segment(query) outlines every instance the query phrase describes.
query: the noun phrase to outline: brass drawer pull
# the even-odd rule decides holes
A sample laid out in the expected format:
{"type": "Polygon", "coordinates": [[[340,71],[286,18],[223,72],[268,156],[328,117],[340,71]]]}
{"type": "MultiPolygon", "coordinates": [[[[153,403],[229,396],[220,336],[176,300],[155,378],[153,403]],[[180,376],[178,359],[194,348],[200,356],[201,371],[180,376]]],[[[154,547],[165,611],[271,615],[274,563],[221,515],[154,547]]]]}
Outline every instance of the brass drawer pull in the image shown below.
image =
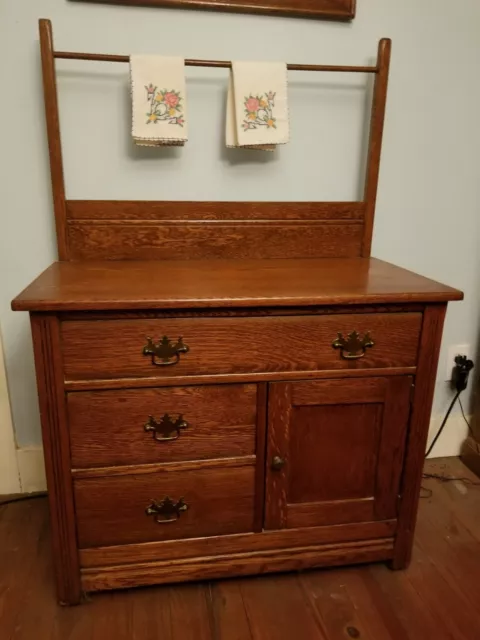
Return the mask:
{"type": "Polygon", "coordinates": [[[179,415],[177,419],[175,420],[167,413],[157,422],[154,417],[150,415],[148,421],[144,426],[145,432],[153,432],[153,439],[159,442],[173,441],[179,438],[181,429],[185,429],[189,426],[187,421],[184,420],[182,415],[179,415]]]}
{"type": "Polygon", "coordinates": [[[155,516],[155,522],[159,524],[170,523],[177,521],[182,513],[188,510],[188,505],[185,503],[183,498],[179,498],[178,502],[175,502],[167,496],[159,502],[152,500],[151,505],[146,510],[146,516],[155,516]]]}
{"type": "Polygon", "coordinates": [[[332,344],[333,348],[342,350],[341,356],[345,359],[352,360],[364,357],[366,353],[366,349],[374,346],[374,342],[371,338],[370,333],[366,333],[363,338],[360,338],[360,334],[356,331],[351,332],[353,333],[348,334],[347,338],[344,338],[342,333],[338,333],[338,337],[332,344]]]}
{"type": "Polygon", "coordinates": [[[143,355],[150,356],[152,364],[156,366],[165,366],[174,365],[178,363],[181,353],[186,353],[189,351],[189,347],[183,343],[182,337],[179,337],[177,342],[171,341],[167,336],[163,336],[160,342],[154,343],[152,338],[147,337],[147,343],[143,349],[143,355]]]}

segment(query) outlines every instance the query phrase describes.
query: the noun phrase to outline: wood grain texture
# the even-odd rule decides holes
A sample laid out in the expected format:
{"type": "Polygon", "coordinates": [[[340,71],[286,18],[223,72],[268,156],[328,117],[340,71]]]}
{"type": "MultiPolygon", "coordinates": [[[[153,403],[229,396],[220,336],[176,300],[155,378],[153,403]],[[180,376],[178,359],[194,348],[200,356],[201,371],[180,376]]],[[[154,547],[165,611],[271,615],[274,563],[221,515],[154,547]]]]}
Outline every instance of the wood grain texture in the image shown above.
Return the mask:
{"type": "Polygon", "coordinates": [[[333,316],[293,316],[261,318],[188,318],[148,320],[118,320],[98,322],[72,321],[62,323],[62,336],[66,379],[102,379],[126,377],[158,377],[250,373],[324,369],[342,370],[415,366],[422,315],[417,313],[379,314],[332,315],[333,316]],[[170,366],[157,366],[152,364],[151,357],[143,355],[143,349],[149,336],[157,343],[164,335],[175,342],[180,335],[189,349],[188,353],[181,354],[178,362],[170,366]],[[332,344],[339,332],[346,336],[355,330],[363,335],[369,332],[375,344],[362,359],[346,360],[332,344]]]}
{"type": "Polygon", "coordinates": [[[366,206],[364,202],[271,202],[167,201],[154,201],[84,200],[66,200],[67,217],[69,222],[105,222],[136,221],[140,222],[193,221],[277,221],[348,222],[363,223],[366,206]]]}
{"type": "Polygon", "coordinates": [[[77,479],[94,478],[101,479],[105,477],[127,476],[132,475],[169,474],[187,471],[213,469],[224,470],[247,466],[252,466],[256,464],[256,455],[248,455],[244,456],[231,458],[216,458],[200,460],[171,462],[115,466],[109,467],[75,468],[71,470],[72,476],[77,479]]]}
{"type": "Polygon", "coordinates": [[[288,452],[288,433],[291,416],[292,403],[291,399],[292,385],[283,383],[269,384],[268,426],[267,443],[266,481],[265,529],[281,529],[286,526],[287,518],[287,475],[290,462],[287,456],[288,452]],[[271,468],[275,457],[282,459],[285,463],[283,467],[275,469],[271,468]]]}
{"type": "Polygon", "coordinates": [[[310,18],[317,18],[344,21],[352,20],[355,16],[356,0],[262,0],[261,4],[253,0],[80,0],[84,1],[108,4],[176,8],[185,9],[189,8],[198,9],[228,11],[247,13],[260,13],[270,15],[310,18]]]}
{"type": "Polygon", "coordinates": [[[143,319],[213,317],[217,318],[228,317],[259,317],[311,315],[336,315],[356,313],[395,313],[414,312],[423,313],[426,305],[422,303],[395,303],[391,304],[356,305],[310,305],[306,307],[289,306],[285,307],[274,306],[265,308],[259,307],[188,309],[172,309],[97,311],[72,311],[62,312],[61,319],[65,321],[80,320],[143,319]]]}
{"type": "Polygon", "coordinates": [[[299,548],[295,547],[287,550],[197,558],[174,561],[155,562],[136,565],[119,566],[81,570],[82,587],[87,591],[127,588],[134,586],[211,579],[216,578],[301,570],[309,568],[372,562],[388,559],[392,555],[393,539],[388,538],[365,542],[345,543],[341,545],[328,545],[299,548]]]}
{"type": "Polygon", "coordinates": [[[65,190],[60,129],[55,63],[53,55],[54,50],[52,28],[50,20],[40,19],[39,24],[39,31],[43,84],[44,99],[51,179],[58,251],[59,260],[67,260],[69,253],[67,236],[66,207],[65,190]]]}
{"type": "Polygon", "coordinates": [[[351,258],[360,256],[363,231],[363,225],[350,223],[340,223],[260,222],[253,223],[247,222],[226,223],[202,221],[198,223],[111,223],[69,223],[68,230],[69,260],[133,260],[256,259],[351,258]]]}
{"type": "MultiPolygon", "coordinates": [[[[15,638],[19,627],[17,620],[22,617],[29,608],[25,608],[25,597],[31,596],[28,602],[32,603],[33,597],[41,591],[48,594],[48,605],[44,608],[51,611],[57,608],[55,596],[55,579],[51,562],[52,548],[48,518],[48,510],[47,497],[0,506],[0,556],[1,578],[1,622],[0,629],[2,638],[15,638]],[[47,583],[41,587],[38,585],[43,579],[47,583]],[[35,573],[31,572],[35,566],[35,573]]],[[[24,617],[22,626],[26,626],[31,630],[31,621],[24,617]]]]}
{"type": "Polygon", "coordinates": [[[43,442],[49,499],[53,552],[58,599],[63,603],[74,604],[80,602],[81,590],[80,586],[72,482],[70,473],[69,436],[62,377],[62,364],[59,323],[55,316],[31,314],[31,323],[43,442]]]}
{"type": "Polygon", "coordinates": [[[239,468],[187,470],[168,473],[129,475],[75,480],[74,486],[77,520],[78,542],[80,548],[119,544],[244,532],[253,530],[254,508],[254,466],[239,468]],[[174,522],[158,524],[154,517],[146,515],[145,511],[153,500],[162,500],[167,496],[176,501],[183,497],[188,509],[174,522]]]}
{"type": "Polygon", "coordinates": [[[234,308],[255,307],[304,307],[324,305],[360,305],[422,302],[438,302],[463,299],[461,292],[380,260],[360,258],[352,259],[221,261],[108,261],[66,262],[53,264],[12,302],[13,310],[74,311],[234,308]]]}
{"type": "Polygon", "coordinates": [[[247,618],[250,622],[251,636],[257,640],[263,639],[276,640],[291,640],[295,638],[313,640],[325,640],[325,636],[321,632],[317,623],[313,609],[305,606],[304,597],[295,575],[291,575],[286,578],[278,576],[269,576],[261,580],[252,580],[247,589],[240,586],[247,618]]]}
{"type": "Polygon", "coordinates": [[[299,527],[326,526],[331,523],[343,524],[357,522],[368,522],[375,518],[375,501],[373,497],[359,498],[325,501],[289,503],[286,510],[286,527],[299,527]]]}
{"type": "Polygon", "coordinates": [[[254,531],[259,532],[263,531],[264,519],[265,491],[265,474],[266,452],[268,400],[268,384],[260,382],[257,386],[256,428],[255,454],[256,458],[255,481],[255,506],[254,531]]]}
{"type": "Polygon", "coordinates": [[[393,367],[387,369],[383,368],[336,370],[320,370],[285,372],[269,373],[222,374],[193,376],[176,376],[161,378],[156,377],[103,379],[65,381],[64,386],[67,391],[76,391],[114,389],[124,389],[160,387],[168,387],[182,385],[207,385],[212,384],[216,385],[238,383],[255,383],[296,380],[319,379],[364,378],[372,376],[383,376],[414,375],[417,367],[393,367]]]}
{"type": "Polygon", "coordinates": [[[208,596],[212,606],[211,625],[212,633],[211,638],[219,639],[222,638],[230,638],[230,640],[254,640],[250,628],[250,624],[246,614],[245,608],[240,585],[236,584],[232,581],[219,581],[210,585],[208,596]]]}
{"type": "Polygon", "coordinates": [[[153,542],[82,549],[78,551],[82,568],[116,565],[125,565],[131,563],[143,563],[167,558],[172,560],[193,557],[210,556],[284,549],[292,547],[362,541],[393,537],[396,529],[396,520],[355,523],[340,525],[271,531],[264,530],[260,533],[234,534],[201,538],[153,542]]]}
{"type": "Polygon", "coordinates": [[[356,379],[332,380],[272,384],[270,392],[271,412],[269,426],[269,459],[275,454],[286,461],[280,472],[267,466],[267,528],[303,527],[380,519],[395,518],[406,431],[409,414],[412,379],[407,377],[356,379]]]}
{"type": "Polygon", "coordinates": [[[87,467],[164,462],[250,455],[255,454],[256,385],[217,385],[219,386],[183,387],[114,391],[102,391],[67,394],[72,467],[87,467]],[[157,441],[151,432],[146,432],[144,427],[151,414],[158,423],[166,413],[175,420],[181,415],[188,424],[187,428],[180,430],[178,439],[171,441],[157,441]]]}
{"type": "MultiPolygon", "coordinates": [[[[348,518],[345,500],[357,500],[368,499],[375,494],[376,456],[380,440],[383,402],[369,403],[360,399],[355,403],[322,404],[322,392],[317,392],[316,405],[293,405],[295,410],[289,427],[290,433],[288,448],[289,460],[288,489],[288,503],[294,505],[295,503],[340,502],[338,511],[348,518]]],[[[336,385],[344,385],[348,388],[362,382],[338,381],[336,385]]]]}
{"type": "Polygon", "coordinates": [[[373,95],[373,100],[370,127],[370,131],[365,190],[364,197],[366,204],[364,232],[362,251],[362,257],[370,257],[371,249],[380,167],[382,145],[385,117],[387,96],[392,43],[390,39],[385,39],[380,40],[378,51],[378,72],[375,77],[373,95]]]}
{"type": "Polygon", "coordinates": [[[395,556],[392,564],[392,568],[399,569],[406,568],[411,560],[414,533],[421,485],[422,473],[435,386],[436,375],[446,309],[446,305],[432,305],[425,310],[419,352],[419,359],[415,385],[415,389],[405,457],[398,515],[399,519],[399,528],[395,543],[395,556]]]}
{"type": "Polygon", "coordinates": [[[414,391],[413,377],[406,377],[389,378],[384,402],[382,432],[378,453],[375,495],[375,517],[382,519],[397,517],[398,507],[398,498],[403,466],[407,435],[414,391]]]}

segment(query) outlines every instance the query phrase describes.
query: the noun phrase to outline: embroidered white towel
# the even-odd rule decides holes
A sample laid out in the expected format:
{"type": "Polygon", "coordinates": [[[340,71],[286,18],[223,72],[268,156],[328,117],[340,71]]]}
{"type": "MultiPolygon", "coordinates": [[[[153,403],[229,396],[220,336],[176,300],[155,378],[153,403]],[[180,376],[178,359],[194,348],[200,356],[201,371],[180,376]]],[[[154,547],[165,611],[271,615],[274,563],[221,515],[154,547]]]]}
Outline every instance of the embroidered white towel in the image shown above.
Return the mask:
{"type": "Polygon", "coordinates": [[[279,144],[286,144],[289,140],[289,126],[287,84],[287,67],[285,63],[251,62],[239,62],[233,61],[230,75],[227,102],[226,133],[226,143],[228,147],[241,147],[272,150],[279,144]]]}
{"type": "Polygon", "coordinates": [[[130,69],[132,104],[132,136],[136,144],[142,146],[174,146],[183,145],[188,140],[186,110],[186,89],[184,59],[177,57],[167,57],[143,55],[130,55],[130,69]]]}

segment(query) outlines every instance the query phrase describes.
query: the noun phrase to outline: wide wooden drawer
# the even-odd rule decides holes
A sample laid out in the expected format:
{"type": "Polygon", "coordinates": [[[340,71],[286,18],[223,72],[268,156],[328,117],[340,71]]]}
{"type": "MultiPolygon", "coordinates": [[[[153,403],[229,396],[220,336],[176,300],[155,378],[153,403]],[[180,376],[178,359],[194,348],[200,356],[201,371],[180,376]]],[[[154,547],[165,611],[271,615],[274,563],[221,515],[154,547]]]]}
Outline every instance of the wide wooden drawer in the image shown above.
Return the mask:
{"type": "Polygon", "coordinates": [[[253,531],[254,503],[254,477],[255,467],[250,465],[221,468],[203,468],[175,470],[162,469],[152,472],[148,470],[130,475],[79,478],[74,480],[74,490],[77,520],[78,545],[82,548],[124,544],[160,540],[179,539],[253,531]],[[187,509],[175,513],[172,507],[166,508],[162,503],[168,496],[176,507],[181,498],[187,509]],[[159,509],[160,513],[147,514],[147,509],[159,509]]]}
{"type": "Polygon", "coordinates": [[[341,369],[399,367],[415,366],[422,318],[421,313],[376,313],[311,316],[196,318],[107,320],[87,321],[67,321],[62,324],[62,332],[65,374],[67,379],[107,379],[127,377],[156,377],[264,372],[303,371],[323,369],[341,369]],[[331,346],[340,332],[347,339],[356,330],[362,340],[368,332],[374,343],[360,359],[345,359],[346,352],[331,346]],[[182,335],[184,345],[188,345],[188,350],[168,359],[176,364],[162,364],[162,358],[143,352],[149,336],[152,340],[150,346],[158,344],[164,336],[174,345],[182,335]]]}
{"type": "Polygon", "coordinates": [[[256,385],[214,385],[128,390],[76,392],[68,394],[67,399],[69,418],[72,466],[77,468],[129,464],[136,464],[253,455],[255,451],[256,385]]]}

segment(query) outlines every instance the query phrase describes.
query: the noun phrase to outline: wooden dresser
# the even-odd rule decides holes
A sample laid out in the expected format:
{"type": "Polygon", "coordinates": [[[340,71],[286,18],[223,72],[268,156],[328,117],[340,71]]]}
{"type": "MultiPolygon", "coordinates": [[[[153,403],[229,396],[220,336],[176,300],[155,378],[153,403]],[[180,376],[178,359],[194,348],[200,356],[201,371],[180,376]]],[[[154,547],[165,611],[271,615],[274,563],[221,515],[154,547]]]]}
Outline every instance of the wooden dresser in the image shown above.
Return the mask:
{"type": "Polygon", "coordinates": [[[54,203],[60,259],[13,301],[14,310],[30,311],[46,463],[58,597],[62,603],[79,603],[82,592],[140,585],[385,560],[395,569],[409,565],[446,302],[463,298],[458,291],[370,257],[391,42],[382,40],[376,68],[365,199],[350,203],[200,203],[73,201],[66,199],[63,178],[54,61],[50,22],[41,20],[40,31],[54,203]]]}

